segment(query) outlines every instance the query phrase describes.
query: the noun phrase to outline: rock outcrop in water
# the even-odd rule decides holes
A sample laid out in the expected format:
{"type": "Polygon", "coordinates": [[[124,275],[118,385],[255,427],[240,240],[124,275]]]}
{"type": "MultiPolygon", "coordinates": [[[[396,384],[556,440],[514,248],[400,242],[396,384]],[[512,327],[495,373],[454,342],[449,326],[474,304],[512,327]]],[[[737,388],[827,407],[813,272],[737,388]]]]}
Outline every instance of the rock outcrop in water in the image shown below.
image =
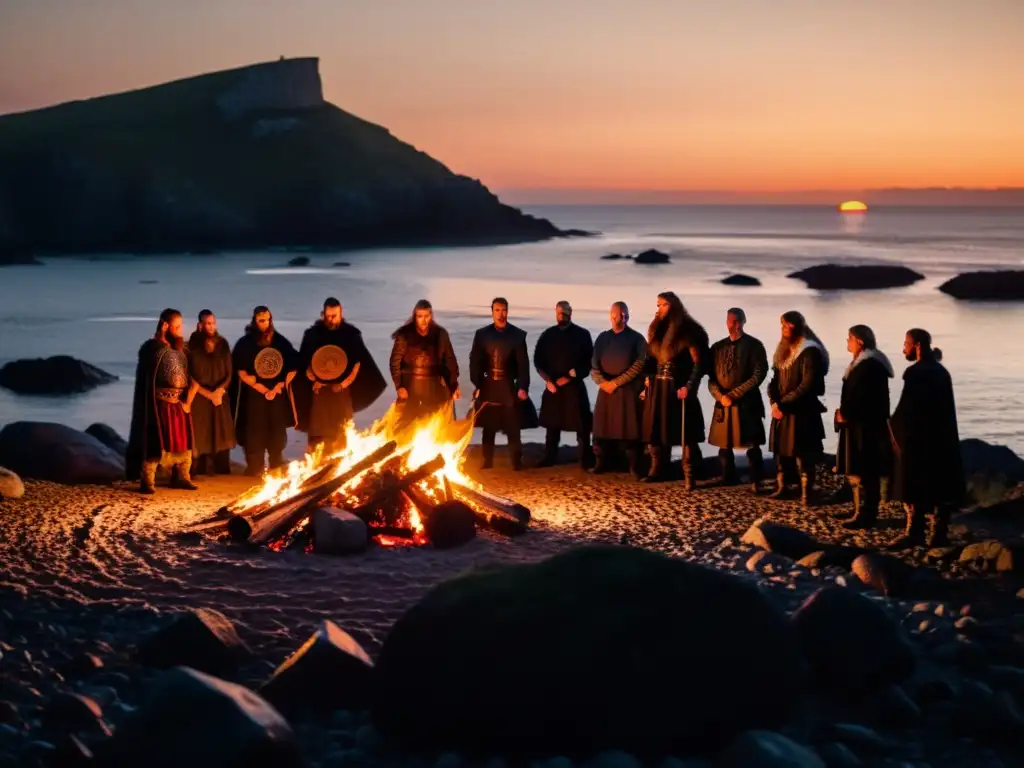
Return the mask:
{"type": "Polygon", "coordinates": [[[956,299],[965,300],[994,301],[1024,300],[1024,271],[1016,270],[1004,270],[1002,271],[982,271],[962,273],[942,284],[938,289],[956,299]]]}
{"type": "Polygon", "coordinates": [[[851,265],[823,264],[803,269],[788,275],[789,278],[799,279],[805,282],[809,288],[817,290],[871,290],[902,287],[906,287],[924,279],[923,275],[904,266],[894,265],[851,265]]]}
{"type": "Polygon", "coordinates": [[[46,395],[58,395],[83,393],[105,384],[117,381],[118,377],[88,363],[66,355],[61,355],[48,358],[25,359],[8,362],[0,370],[0,386],[21,394],[46,395]]]}
{"type": "Polygon", "coordinates": [[[195,251],[286,245],[320,245],[333,247],[524,242],[566,235],[549,222],[503,204],[477,180],[455,174],[435,159],[392,136],[387,129],[361,119],[323,100],[316,58],[272,62],[198,76],[143,89],[0,117],[0,264],[37,253],[195,251]]]}

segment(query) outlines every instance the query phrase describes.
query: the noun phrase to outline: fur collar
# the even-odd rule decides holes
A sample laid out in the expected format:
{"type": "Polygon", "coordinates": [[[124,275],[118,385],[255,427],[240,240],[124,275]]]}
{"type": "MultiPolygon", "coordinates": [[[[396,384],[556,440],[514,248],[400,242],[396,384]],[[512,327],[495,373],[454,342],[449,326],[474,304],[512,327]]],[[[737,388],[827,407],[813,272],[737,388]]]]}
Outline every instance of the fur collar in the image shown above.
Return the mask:
{"type": "Polygon", "coordinates": [[[830,361],[828,353],[825,347],[819,342],[805,336],[801,340],[799,344],[787,360],[780,362],[775,362],[775,366],[777,370],[786,370],[795,364],[802,354],[809,349],[813,348],[818,349],[823,359],[824,367],[823,374],[827,374],[829,367],[830,361]]]}
{"type": "Polygon", "coordinates": [[[882,366],[889,378],[894,378],[894,370],[892,364],[884,353],[877,349],[868,350],[864,349],[850,363],[844,372],[843,379],[847,379],[855,367],[864,361],[873,359],[878,361],[882,366]]]}
{"type": "Polygon", "coordinates": [[[648,355],[655,358],[660,363],[667,363],[673,360],[686,346],[688,340],[679,337],[680,327],[675,324],[670,324],[661,340],[655,340],[655,331],[659,322],[656,317],[651,323],[648,330],[648,355]]]}

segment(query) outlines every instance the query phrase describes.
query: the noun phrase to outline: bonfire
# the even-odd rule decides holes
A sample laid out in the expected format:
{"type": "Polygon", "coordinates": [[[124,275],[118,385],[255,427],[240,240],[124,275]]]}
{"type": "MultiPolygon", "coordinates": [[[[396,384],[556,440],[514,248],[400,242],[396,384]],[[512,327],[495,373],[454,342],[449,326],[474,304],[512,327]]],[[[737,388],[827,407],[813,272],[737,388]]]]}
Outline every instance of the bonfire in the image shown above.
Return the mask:
{"type": "Polygon", "coordinates": [[[477,522],[508,534],[520,533],[529,523],[529,510],[511,500],[491,494],[462,471],[473,428],[473,412],[463,420],[454,419],[451,407],[403,426],[400,407],[393,405],[381,419],[362,432],[349,426],[345,448],[333,454],[319,449],[277,470],[264,473],[260,483],[218,511],[213,519],[201,522],[195,527],[210,527],[226,523],[230,539],[279,549],[308,541],[307,529],[311,514],[319,507],[339,507],[363,519],[377,543],[388,546],[426,544],[432,524],[443,525],[442,518],[470,512],[477,522]]]}

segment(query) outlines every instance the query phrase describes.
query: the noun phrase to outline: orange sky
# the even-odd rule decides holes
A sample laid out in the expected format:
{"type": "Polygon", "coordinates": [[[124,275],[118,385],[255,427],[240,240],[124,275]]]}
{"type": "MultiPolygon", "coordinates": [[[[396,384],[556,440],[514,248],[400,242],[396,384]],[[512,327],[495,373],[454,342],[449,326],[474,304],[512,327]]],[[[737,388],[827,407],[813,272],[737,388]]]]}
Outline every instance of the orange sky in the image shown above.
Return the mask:
{"type": "Polygon", "coordinates": [[[1024,186],[1024,0],[641,0],[429,0],[179,0],[169,4],[144,0],[0,0],[0,112],[31,108],[287,55],[318,55],[328,100],[383,126],[460,172],[479,178],[492,188],[569,188],[749,190],[842,189],[888,186],[1024,186]]]}

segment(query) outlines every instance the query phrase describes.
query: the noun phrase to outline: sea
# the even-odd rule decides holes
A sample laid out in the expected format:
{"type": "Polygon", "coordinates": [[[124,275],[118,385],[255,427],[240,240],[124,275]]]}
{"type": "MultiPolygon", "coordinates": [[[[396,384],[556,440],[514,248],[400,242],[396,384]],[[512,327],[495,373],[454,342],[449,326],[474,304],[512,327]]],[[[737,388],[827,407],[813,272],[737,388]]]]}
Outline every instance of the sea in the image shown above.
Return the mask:
{"type": "MultiPolygon", "coordinates": [[[[608,327],[608,310],[613,301],[627,302],[633,327],[646,334],[659,291],[674,290],[714,339],[724,336],[726,309],[741,306],[748,317],[747,332],[765,342],[770,357],[779,336],[780,314],[799,309],[828,348],[832,359],[825,397],[828,450],[835,448],[830,414],[838,405],[845,366],[847,328],[867,323],[897,370],[891,388],[893,408],[899,397],[906,363],[900,352],[907,328],[929,329],[954,380],[961,437],[982,438],[1024,454],[1024,333],[1024,304],[960,302],[937,289],[950,276],[969,270],[1024,268],[1024,209],[876,207],[865,214],[846,214],[822,206],[547,206],[524,209],[559,226],[600,232],[600,236],[504,246],[309,252],[309,266],[287,266],[295,251],[256,251],[198,255],[139,256],[114,254],[44,258],[44,266],[16,266],[0,269],[0,362],[68,353],[120,377],[118,381],[81,395],[53,397],[23,396],[0,389],[0,424],[21,420],[57,421],[80,429],[102,421],[127,437],[138,346],[153,333],[157,314],[167,306],[182,310],[188,332],[200,309],[214,310],[222,333],[234,342],[259,303],[271,307],[277,329],[297,345],[304,329],[317,319],[324,298],[335,295],[343,303],[345,319],[360,329],[386,379],[392,332],[406,320],[418,298],[432,301],[437,321],[449,330],[462,369],[460,417],[469,405],[468,355],[474,331],[489,322],[491,299],[507,297],[510,321],[527,331],[530,353],[541,331],[554,322],[554,306],[561,299],[572,303],[574,321],[596,334],[608,327]],[[912,287],[872,291],[816,292],[787,274],[820,263],[906,265],[927,276],[912,287]],[[650,266],[600,258],[609,253],[633,254],[652,247],[672,254],[672,263],[650,266]],[[734,272],[758,277],[761,287],[727,287],[719,281],[734,272]]],[[[371,407],[357,416],[357,426],[366,427],[383,414],[395,397],[391,388],[371,407]]],[[[301,454],[304,435],[291,435],[288,456],[301,454]]],[[[543,385],[534,374],[529,394],[539,406],[543,385]]],[[[700,397],[709,423],[712,402],[703,380],[700,397]]],[[[530,430],[523,440],[543,442],[542,430],[530,430]]],[[[575,436],[563,434],[563,444],[573,444],[575,436]]]]}

